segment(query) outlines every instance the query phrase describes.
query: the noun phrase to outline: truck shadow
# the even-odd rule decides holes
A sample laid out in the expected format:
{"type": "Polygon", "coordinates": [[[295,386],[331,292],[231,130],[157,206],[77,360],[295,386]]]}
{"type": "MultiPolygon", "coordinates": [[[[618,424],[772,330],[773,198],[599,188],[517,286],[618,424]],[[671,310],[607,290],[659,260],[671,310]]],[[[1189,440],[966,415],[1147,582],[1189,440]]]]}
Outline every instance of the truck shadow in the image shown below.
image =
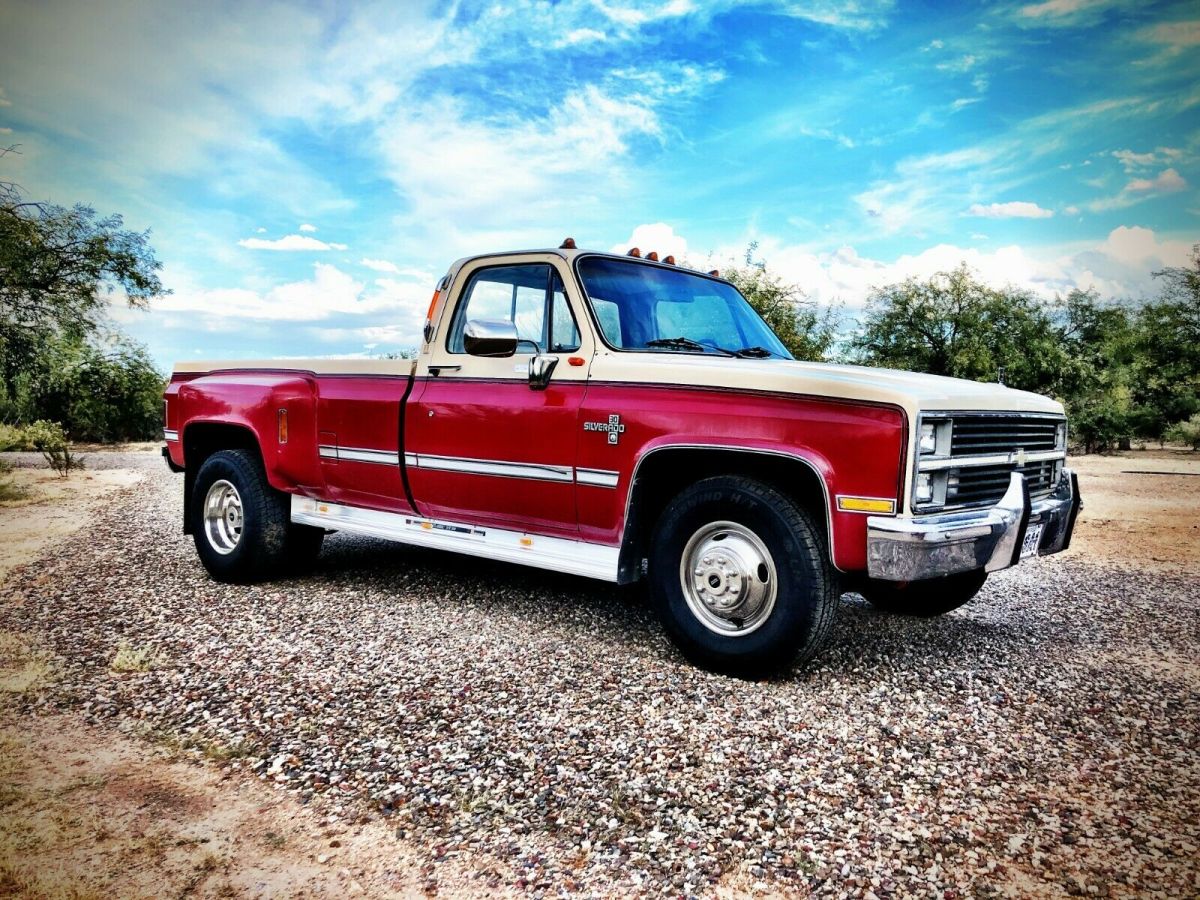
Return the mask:
{"type": "MultiPolygon", "coordinates": [[[[578,634],[581,641],[595,641],[597,633],[632,657],[655,657],[659,663],[690,666],[666,638],[650,606],[643,584],[621,587],[588,579],[484,559],[353,536],[335,535],[327,541],[315,574],[333,586],[351,589],[365,587],[403,602],[407,598],[464,603],[485,611],[525,619],[531,628],[540,624],[578,634]]],[[[976,665],[993,656],[1003,659],[1019,646],[1028,649],[1031,638],[1027,625],[1004,606],[1003,586],[988,584],[976,599],[961,610],[929,620],[878,612],[857,594],[845,593],[825,650],[807,666],[790,671],[775,681],[805,680],[817,674],[860,677],[865,671],[938,666],[976,665]]]]}

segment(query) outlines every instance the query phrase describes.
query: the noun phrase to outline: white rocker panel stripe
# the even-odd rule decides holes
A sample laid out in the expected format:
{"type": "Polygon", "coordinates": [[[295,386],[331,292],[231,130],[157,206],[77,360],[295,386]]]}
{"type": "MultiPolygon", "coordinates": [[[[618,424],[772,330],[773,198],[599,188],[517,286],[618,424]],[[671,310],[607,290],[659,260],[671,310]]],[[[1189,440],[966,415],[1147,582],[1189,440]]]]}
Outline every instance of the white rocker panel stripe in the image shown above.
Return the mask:
{"type": "Polygon", "coordinates": [[[451,551],[612,582],[617,582],[619,547],[574,540],[534,535],[516,531],[427,519],[416,515],[365,509],[293,495],[291,499],[291,520],[296,523],[366,535],[407,544],[451,551]]]}
{"type": "Polygon", "coordinates": [[[575,471],[577,484],[609,488],[615,488],[619,480],[619,472],[607,470],[577,468],[575,471]]]}
{"type": "Polygon", "coordinates": [[[531,463],[521,463],[419,454],[406,454],[406,463],[417,468],[485,475],[564,482],[570,482],[574,479],[573,467],[531,463]]]}

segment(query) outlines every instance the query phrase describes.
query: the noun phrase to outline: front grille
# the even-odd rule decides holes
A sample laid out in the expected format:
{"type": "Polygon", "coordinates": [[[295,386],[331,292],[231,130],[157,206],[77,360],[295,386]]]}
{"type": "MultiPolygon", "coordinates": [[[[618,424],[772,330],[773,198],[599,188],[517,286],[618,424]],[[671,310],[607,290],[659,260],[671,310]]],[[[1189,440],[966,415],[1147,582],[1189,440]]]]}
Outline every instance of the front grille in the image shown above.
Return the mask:
{"type": "Polygon", "coordinates": [[[957,491],[947,491],[947,505],[992,504],[999,500],[1008,488],[1012,471],[1019,471],[1025,475],[1032,499],[1050,495],[1053,489],[1055,468],[1059,461],[1047,460],[1031,463],[1019,468],[1012,465],[965,467],[957,470],[958,480],[957,491]]]}
{"type": "Polygon", "coordinates": [[[917,509],[946,509],[994,505],[1008,489],[1014,470],[1024,474],[1032,499],[1044,498],[1054,490],[1064,454],[1058,445],[1059,429],[1064,420],[1062,416],[979,412],[975,413],[933,413],[922,416],[923,425],[933,424],[937,449],[934,455],[920,459],[918,468],[930,472],[924,483],[933,494],[928,501],[913,501],[917,509]],[[1027,459],[1041,454],[1051,459],[1027,459]]]}
{"type": "Polygon", "coordinates": [[[1062,419],[1006,415],[953,416],[951,447],[951,456],[1006,454],[1023,447],[1028,452],[1047,451],[1056,449],[1056,429],[1062,419]]]}

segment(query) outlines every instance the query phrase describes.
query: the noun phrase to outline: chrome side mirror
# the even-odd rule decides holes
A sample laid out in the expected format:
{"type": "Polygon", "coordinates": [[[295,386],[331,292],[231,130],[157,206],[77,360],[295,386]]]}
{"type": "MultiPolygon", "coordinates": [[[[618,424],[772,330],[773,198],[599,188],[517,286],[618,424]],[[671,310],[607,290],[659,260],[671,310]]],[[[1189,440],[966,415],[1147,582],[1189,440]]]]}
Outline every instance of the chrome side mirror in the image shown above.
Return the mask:
{"type": "Polygon", "coordinates": [[[553,372],[559,360],[558,356],[535,355],[530,358],[528,370],[528,382],[531,390],[545,390],[548,386],[553,372]]]}
{"type": "Polygon", "coordinates": [[[505,358],[515,355],[518,342],[518,334],[515,324],[508,320],[488,319],[471,319],[466,323],[463,333],[463,345],[466,352],[473,356],[493,358],[505,358]]]}

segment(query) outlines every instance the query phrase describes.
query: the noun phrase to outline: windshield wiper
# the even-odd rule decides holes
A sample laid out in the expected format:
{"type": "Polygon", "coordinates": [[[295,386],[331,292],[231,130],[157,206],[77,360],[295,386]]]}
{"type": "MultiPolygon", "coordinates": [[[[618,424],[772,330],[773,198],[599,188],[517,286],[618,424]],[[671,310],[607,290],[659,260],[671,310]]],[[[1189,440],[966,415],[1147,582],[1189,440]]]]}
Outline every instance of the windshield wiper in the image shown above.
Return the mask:
{"type": "Polygon", "coordinates": [[[729,351],[732,355],[743,358],[767,358],[776,355],[770,350],[761,346],[744,347],[735,351],[729,351]]]}
{"type": "Polygon", "coordinates": [[[729,356],[738,355],[733,352],[716,346],[706,345],[688,338],[680,336],[680,337],[654,339],[646,342],[644,346],[648,348],[658,348],[686,350],[704,353],[712,351],[729,356]]]}

